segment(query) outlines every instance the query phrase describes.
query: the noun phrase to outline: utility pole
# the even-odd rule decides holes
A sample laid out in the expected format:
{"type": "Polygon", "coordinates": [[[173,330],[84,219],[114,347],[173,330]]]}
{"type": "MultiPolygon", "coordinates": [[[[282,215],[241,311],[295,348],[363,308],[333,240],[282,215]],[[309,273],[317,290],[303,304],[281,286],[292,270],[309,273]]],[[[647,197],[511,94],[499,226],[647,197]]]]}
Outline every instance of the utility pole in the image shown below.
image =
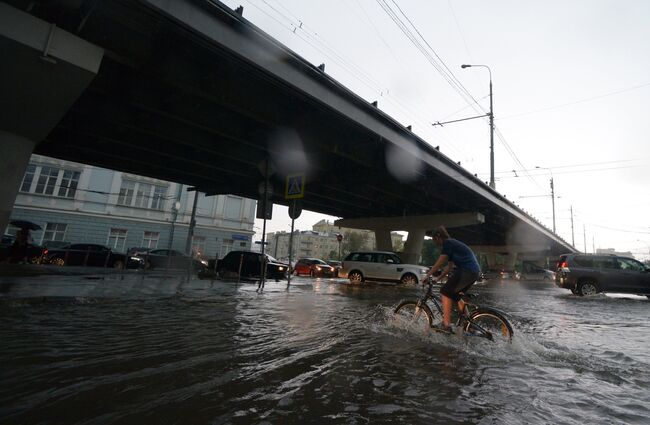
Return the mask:
{"type": "Polygon", "coordinates": [[[550,182],[551,194],[552,200],[553,228],[553,232],[555,235],[556,231],[556,225],[555,206],[554,188],[554,184],[553,177],[551,177],[550,182]]]}
{"type": "Polygon", "coordinates": [[[492,189],[495,189],[494,166],[495,168],[494,161],[494,121],[493,104],[492,83],[491,70],[490,73],[489,89],[490,105],[490,112],[489,116],[490,124],[490,182],[489,184],[492,189]]]}
{"type": "Polygon", "coordinates": [[[584,249],[584,253],[587,253],[586,236],[586,228],[584,224],[583,225],[583,237],[584,249]]]}
{"type": "MultiPolygon", "coordinates": [[[[487,68],[489,73],[489,88],[490,106],[490,110],[488,114],[489,118],[490,130],[490,179],[489,186],[493,189],[495,189],[494,166],[494,123],[493,100],[492,77],[491,73],[491,69],[487,65],[477,64],[464,64],[460,67],[464,69],[471,67],[480,67],[487,68]]],[[[469,119],[479,118],[485,116],[484,114],[483,116],[468,118],[469,119]]],[[[438,123],[433,125],[440,125],[444,123],[438,123]]],[[[461,120],[454,120],[457,121],[463,121],[461,120]]]]}

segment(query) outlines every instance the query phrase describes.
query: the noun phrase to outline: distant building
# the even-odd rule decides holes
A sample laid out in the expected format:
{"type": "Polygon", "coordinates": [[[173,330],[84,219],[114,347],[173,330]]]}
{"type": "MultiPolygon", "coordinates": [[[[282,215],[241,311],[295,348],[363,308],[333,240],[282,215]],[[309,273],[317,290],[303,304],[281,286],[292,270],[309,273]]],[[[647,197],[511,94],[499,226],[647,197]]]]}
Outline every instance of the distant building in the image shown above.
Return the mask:
{"type": "MultiPolygon", "coordinates": [[[[351,234],[360,235],[363,244],[358,249],[371,250],[376,250],[375,235],[373,231],[338,227],[326,220],[321,220],[312,226],[312,231],[294,231],[293,238],[293,258],[312,257],[327,260],[339,260],[339,243],[337,239],[338,234],[344,235],[343,245],[347,236],[351,234]]],[[[277,259],[289,259],[289,246],[290,232],[282,232],[268,233],[267,238],[269,244],[266,251],[277,259]]],[[[392,232],[391,237],[394,251],[401,250],[403,246],[403,236],[396,232],[392,232]]]]}
{"type": "Polygon", "coordinates": [[[630,252],[629,251],[625,252],[618,252],[613,248],[606,248],[602,249],[598,248],[600,249],[596,249],[596,253],[599,254],[611,254],[625,257],[634,258],[634,255],[630,252]]]}
{"type": "MultiPolygon", "coordinates": [[[[45,245],[52,242],[95,243],[109,246],[115,250],[123,252],[132,247],[144,247],[185,251],[194,197],[198,195],[194,236],[191,242],[192,252],[208,257],[223,256],[232,249],[251,249],[256,201],[235,196],[225,195],[207,197],[199,193],[186,191],[189,186],[37,155],[32,155],[17,196],[11,218],[29,220],[41,226],[42,230],[31,232],[35,243],[45,245]]],[[[6,230],[11,233],[18,230],[9,226],[6,230]]]]}

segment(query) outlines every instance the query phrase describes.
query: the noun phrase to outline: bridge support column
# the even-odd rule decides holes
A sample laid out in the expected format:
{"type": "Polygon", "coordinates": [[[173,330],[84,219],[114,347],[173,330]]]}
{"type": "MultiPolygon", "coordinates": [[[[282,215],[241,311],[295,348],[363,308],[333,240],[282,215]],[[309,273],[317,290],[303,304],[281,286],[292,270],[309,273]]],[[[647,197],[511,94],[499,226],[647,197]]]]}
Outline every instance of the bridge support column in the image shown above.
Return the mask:
{"type": "Polygon", "coordinates": [[[31,154],[36,144],[36,143],[24,137],[0,130],[0,157],[6,166],[0,167],[0,201],[0,229],[4,230],[8,224],[12,209],[31,154]]]}
{"type": "Polygon", "coordinates": [[[44,140],[86,88],[98,72],[104,54],[104,50],[60,28],[0,1],[0,50],[2,54],[2,64],[0,68],[0,199],[0,229],[4,230],[8,222],[18,190],[31,154],[38,143],[44,140]]]}
{"type": "Polygon", "coordinates": [[[518,256],[518,252],[514,251],[509,251],[506,256],[505,258],[504,269],[508,271],[514,270],[515,268],[516,261],[518,256]]]}
{"type": "Polygon", "coordinates": [[[376,245],[378,251],[393,251],[392,241],[391,234],[390,230],[380,229],[374,231],[375,235],[376,245]]]}
{"type": "Polygon", "coordinates": [[[488,267],[489,269],[493,270],[497,268],[496,256],[496,252],[486,252],[484,254],[487,261],[488,267]]]}
{"type": "Polygon", "coordinates": [[[421,253],[425,235],[427,229],[412,229],[408,231],[408,237],[404,247],[404,251],[401,256],[402,261],[406,263],[413,264],[419,264],[421,257],[421,253]]]}

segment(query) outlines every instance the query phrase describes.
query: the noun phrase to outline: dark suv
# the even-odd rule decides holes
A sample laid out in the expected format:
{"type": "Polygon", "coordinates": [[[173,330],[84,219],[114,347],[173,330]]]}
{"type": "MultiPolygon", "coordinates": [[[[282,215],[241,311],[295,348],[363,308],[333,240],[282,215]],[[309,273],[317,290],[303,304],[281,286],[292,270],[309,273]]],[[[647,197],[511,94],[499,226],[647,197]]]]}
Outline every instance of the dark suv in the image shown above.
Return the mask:
{"type": "MultiPolygon", "coordinates": [[[[218,260],[216,265],[217,275],[223,278],[236,278],[240,272],[242,279],[260,279],[261,270],[262,254],[250,251],[231,251],[222,259],[218,260]]],[[[281,263],[270,255],[266,254],[266,278],[278,280],[285,279],[288,269],[288,265],[281,263]]]]}
{"type": "Polygon", "coordinates": [[[559,257],[555,281],[557,286],[570,290],[575,294],[582,295],[591,295],[601,292],[608,292],[627,293],[645,295],[650,299],[650,269],[640,262],[631,258],[610,255],[588,254],[565,254],[559,257]]]}

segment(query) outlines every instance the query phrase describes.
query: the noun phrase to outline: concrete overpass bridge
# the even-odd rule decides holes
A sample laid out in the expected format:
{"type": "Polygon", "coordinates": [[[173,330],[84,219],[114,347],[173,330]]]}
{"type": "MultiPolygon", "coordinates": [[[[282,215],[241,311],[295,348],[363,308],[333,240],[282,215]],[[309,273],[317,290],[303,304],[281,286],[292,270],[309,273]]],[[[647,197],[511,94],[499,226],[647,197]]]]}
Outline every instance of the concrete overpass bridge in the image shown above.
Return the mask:
{"type": "Polygon", "coordinates": [[[410,129],[329,77],[322,67],[312,65],[217,0],[116,0],[108,2],[75,0],[11,0],[0,4],[0,46],[4,60],[0,72],[0,157],[4,163],[0,176],[6,182],[0,193],[0,225],[5,226],[31,152],[192,185],[209,194],[228,193],[257,199],[264,176],[262,164],[269,163],[269,184],[274,188],[273,202],[286,204],[283,192],[286,175],[304,172],[306,181],[304,209],[341,217],[341,225],[374,229],[380,249],[389,249],[390,230],[410,231],[405,253],[410,261],[418,256],[424,235],[440,223],[449,226],[452,235],[488,253],[555,255],[575,249],[451,159],[413,134],[410,129]]]}

